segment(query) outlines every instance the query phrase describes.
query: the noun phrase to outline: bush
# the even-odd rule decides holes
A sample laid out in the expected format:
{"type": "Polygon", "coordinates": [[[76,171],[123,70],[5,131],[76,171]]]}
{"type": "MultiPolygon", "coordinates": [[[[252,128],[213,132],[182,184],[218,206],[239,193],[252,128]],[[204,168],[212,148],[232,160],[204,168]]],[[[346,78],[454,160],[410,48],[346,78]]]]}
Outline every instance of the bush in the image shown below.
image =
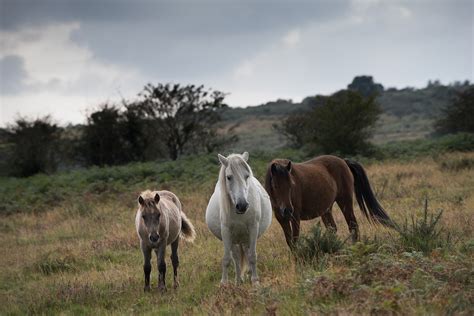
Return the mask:
{"type": "Polygon", "coordinates": [[[348,90],[342,90],[328,97],[316,96],[312,102],[314,105],[313,110],[305,114],[295,114],[288,117],[280,126],[276,126],[277,130],[296,146],[304,144],[311,144],[319,153],[347,155],[361,154],[365,155],[373,153],[373,146],[369,142],[370,137],[372,136],[375,124],[381,111],[373,96],[369,97],[364,97],[356,91],[348,90]]]}
{"type": "Polygon", "coordinates": [[[430,213],[428,210],[428,202],[426,198],[423,213],[423,217],[419,219],[412,215],[410,224],[406,218],[404,225],[397,225],[396,229],[400,236],[400,241],[404,249],[408,251],[421,251],[426,254],[437,248],[441,248],[449,246],[452,242],[451,234],[447,233],[444,233],[440,227],[439,221],[440,221],[442,214],[442,210],[436,214],[430,213]]]}
{"type": "Polygon", "coordinates": [[[458,93],[452,104],[445,108],[441,117],[436,124],[436,128],[439,133],[452,133],[463,132],[474,133],[474,86],[470,86],[470,87],[458,93]]]}
{"type": "Polygon", "coordinates": [[[458,158],[454,158],[441,161],[440,166],[442,169],[450,171],[460,171],[465,170],[474,169],[474,158],[466,157],[460,157],[458,158]]]}
{"type": "Polygon", "coordinates": [[[9,170],[9,174],[13,176],[27,177],[39,173],[49,173],[55,171],[57,167],[57,154],[60,129],[56,124],[52,123],[50,117],[47,116],[31,121],[21,118],[16,121],[14,125],[7,128],[7,136],[8,140],[12,145],[12,152],[8,162],[9,170]]]}
{"type": "Polygon", "coordinates": [[[300,261],[304,263],[310,263],[316,260],[316,261],[322,258],[326,254],[334,253],[342,249],[344,242],[339,239],[339,238],[333,230],[327,229],[323,232],[320,223],[312,227],[308,235],[301,236],[295,245],[294,252],[295,257],[300,261]]]}

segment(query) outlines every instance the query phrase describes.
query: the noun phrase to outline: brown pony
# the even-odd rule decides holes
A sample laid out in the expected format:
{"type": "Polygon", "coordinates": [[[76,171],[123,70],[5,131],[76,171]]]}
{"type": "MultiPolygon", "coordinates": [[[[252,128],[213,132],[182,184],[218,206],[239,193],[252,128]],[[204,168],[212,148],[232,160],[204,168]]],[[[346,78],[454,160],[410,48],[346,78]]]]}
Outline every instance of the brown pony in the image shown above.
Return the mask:
{"type": "Polygon", "coordinates": [[[341,210],[351,232],[353,241],[357,241],[359,237],[358,225],[353,210],[353,195],[354,191],[358,203],[361,210],[370,222],[380,223],[393,228],[393,223],[376,198],[372,190],[364,168],[357,162],[329,155],[324,155],[302,163],[294,163],[286,159],[276,159],[271,162],[268,167],[265,180],[265,187],[270,196],[273,211],[284,232],[287,243],[291,249],[294,242],[298,239],[300,231],[300,221],[314,219],[320,215],[326,228],[337,230],[332,213],[332,207],[335,201],[341,210]]]}

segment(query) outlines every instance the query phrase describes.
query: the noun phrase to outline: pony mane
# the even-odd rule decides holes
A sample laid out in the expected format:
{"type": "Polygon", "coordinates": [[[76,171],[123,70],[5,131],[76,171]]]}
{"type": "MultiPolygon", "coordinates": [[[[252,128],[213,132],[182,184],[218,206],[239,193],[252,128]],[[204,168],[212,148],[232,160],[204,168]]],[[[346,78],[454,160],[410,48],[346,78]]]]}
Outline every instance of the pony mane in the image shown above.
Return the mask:
{"type": "Polygon", "coordinates": [[[270,197],[271,200],[274,201],[272,193],[273,191],[271,183],[272,179],[272,166],[275,165],[275,167],[276,175],[281,177],[290,181],[289,177],[289,173],[286,167],[287,163],[288,165],[288,160],[284,159],[276,159],[271,161],[271,162],[268,166],[265,177],[265,189],[270,197]]]}
{"type": "Polygon", "coordinates": [[[219,183],[219,187],[221,192],[220,199],[220,205],[222,209],[226,212],[230,210],[230,198],[228,192],[227,193],[225,170],[229,167],[234,175],[243,175],[243,171],[245,170],[249,171],[250,177],[253,177],[253,173],[250,167],[247,163],[242,157],[241,155],[237,154],[232,154],[227,157],[228,162],[228,166],[221,164],[218,181],[219,183]]]}
{"type": "MultiPolygon", "coordinates": [[[[148,207],[152,207],[154,204],[154,198],[157,193],[158,195],[158,192],[156,191],[146,190],[142,192],[141,192],[139,196],[141,196],[144,200],[144,205],[141,205],[139,204],[140,209],[142,210],[148,207]]],[[[161,212],[160,204],[158,202],[158,205],[156,205],[157,209],[161,212]]]]}
{"type": "Polygon", "coordinates": [[[153,199],[154,199],[155,193],[155,191],[147,190],[146,190],[142,192],[141,191],[140,195],[144,200],[153,199]]]}

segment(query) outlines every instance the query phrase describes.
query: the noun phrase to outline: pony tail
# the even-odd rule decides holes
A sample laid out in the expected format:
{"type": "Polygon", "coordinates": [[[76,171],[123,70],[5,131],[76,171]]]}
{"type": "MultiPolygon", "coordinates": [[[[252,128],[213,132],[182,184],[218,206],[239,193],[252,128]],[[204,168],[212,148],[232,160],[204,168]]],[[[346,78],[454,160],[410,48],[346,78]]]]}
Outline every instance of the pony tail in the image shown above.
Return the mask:
{"type": "Polygon", "coordinates": [[[186,216],[184,212],[181,212],[181,216],[182,224],[180,237],[186,241],[191,242],[195,241],[196,235],[195,228],[186,216]]]}
{"type": "Polygon", "coordinates": [[[359,207],[364,214],[368,220],[376,223],[380,223],[388,227],[394,227],[394,224],[376,198],[373,192],[369,181],[365,171],[361,164],[355,161],[344,159],[344,160],[350,169],[353,175],[354,179],[354,186],[356,199],[358,203],[359,207]]]}

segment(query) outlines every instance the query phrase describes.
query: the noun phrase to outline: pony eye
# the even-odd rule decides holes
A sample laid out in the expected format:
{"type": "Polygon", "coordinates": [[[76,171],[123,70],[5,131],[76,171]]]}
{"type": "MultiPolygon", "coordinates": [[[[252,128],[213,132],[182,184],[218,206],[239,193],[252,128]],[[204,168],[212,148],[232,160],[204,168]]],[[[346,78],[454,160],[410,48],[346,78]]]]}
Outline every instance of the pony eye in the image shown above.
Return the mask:
{"type": "Polygon", "coordinates": [[[227,178],[227,180],[231,181],[232,180],[232,176],[230,175],[228,175],[227,178]]]}
{"type": "Polygon", "coordinates": [[[145,215],[142,215],[142,219],[146,220],[145,219],[145,215]]]}

